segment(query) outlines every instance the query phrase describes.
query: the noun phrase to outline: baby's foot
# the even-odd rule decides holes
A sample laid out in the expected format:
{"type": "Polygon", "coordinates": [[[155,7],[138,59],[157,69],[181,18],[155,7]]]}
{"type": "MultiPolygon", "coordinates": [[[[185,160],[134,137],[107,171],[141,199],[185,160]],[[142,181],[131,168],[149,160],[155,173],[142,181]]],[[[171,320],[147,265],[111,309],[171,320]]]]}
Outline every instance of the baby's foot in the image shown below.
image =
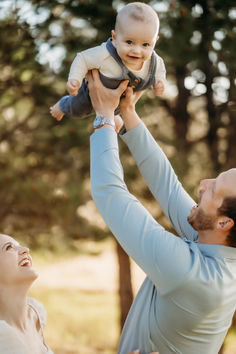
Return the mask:
{"type": "Polygon", "coordinates": [[[59,102],[61,101],[58,101],[54,106],[50,107],[50,112],[53,117],[58,121],[59,121],[63,118],[64,114],[61,110],[60,107],[59,102]]]}

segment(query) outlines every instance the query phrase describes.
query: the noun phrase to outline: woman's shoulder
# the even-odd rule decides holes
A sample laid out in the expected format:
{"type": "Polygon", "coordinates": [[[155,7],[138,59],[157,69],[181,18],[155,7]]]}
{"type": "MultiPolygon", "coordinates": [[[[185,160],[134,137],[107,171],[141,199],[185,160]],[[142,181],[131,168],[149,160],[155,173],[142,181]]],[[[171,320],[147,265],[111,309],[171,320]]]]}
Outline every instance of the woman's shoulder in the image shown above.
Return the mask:
{"type": "Polygon", "coordinates": [[[28,299],[27,297],[28,304],[34,311],[37,315],[41,327],[44,328],[46,324],[46,320],[47,314],[45,307],[37,300],[33,298],[29,297],[28,299]]]}

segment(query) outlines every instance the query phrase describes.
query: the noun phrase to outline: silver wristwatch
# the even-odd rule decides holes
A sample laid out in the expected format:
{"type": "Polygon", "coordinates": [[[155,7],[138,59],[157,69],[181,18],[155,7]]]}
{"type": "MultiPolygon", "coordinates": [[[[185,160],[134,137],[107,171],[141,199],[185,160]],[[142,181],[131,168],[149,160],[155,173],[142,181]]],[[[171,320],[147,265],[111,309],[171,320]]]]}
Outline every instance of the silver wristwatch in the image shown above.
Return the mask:
{"type": "Polygon", "coordinates": [[[105,116],[100,115],[96,117],[93,123],[94,130],[95,129],[99,128],[105,125],[106,124],[111,125],[115,130],[116,126],[114,120],[107,118],[103,117],[105,116]]]}

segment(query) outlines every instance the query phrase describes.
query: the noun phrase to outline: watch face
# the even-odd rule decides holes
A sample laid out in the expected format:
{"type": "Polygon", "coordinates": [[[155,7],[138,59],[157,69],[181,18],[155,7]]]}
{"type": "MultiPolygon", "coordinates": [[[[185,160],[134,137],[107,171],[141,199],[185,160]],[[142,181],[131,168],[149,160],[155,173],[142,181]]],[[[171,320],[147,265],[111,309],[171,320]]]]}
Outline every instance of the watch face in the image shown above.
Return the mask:
{"type": "Polygon", "coordinates": [[[94,127],[96,128],[100,126],[102,122],[103,118],[104,117],[99,116],[97,117],[96,118],[94,122],[94,127]]]}
{"type": "Polygon", "coordinates": [[[114,121],[108,118],[106,118],[102,116],[97,116],[95,120],[94,121],[93,126],[95,129],[100,127],[104,125],[105,124],[111,125],[114,129],[115,128],[115,124],[114,121]]]}

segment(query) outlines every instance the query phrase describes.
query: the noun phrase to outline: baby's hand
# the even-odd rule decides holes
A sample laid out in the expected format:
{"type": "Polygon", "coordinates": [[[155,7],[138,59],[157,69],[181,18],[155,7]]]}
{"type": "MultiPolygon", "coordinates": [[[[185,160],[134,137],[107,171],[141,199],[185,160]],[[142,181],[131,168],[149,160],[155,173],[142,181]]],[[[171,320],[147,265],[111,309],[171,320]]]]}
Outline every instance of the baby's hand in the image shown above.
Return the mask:
{"type": "Polygon", "coordinates": [[[156,96],[160,96],[163,95],[165,88],[164,84],[161,80],[157,80],[157,81],[153,86],[154,92],[156,96]]]}
{"type": "Polygon", "coordinates": [[[70,81],[69,79],[66,86],[67,88],[67,90],[71,95],[76,96],[80,87],[80,85],[79,81],[74,79],[70,79],[70,81]]]}

